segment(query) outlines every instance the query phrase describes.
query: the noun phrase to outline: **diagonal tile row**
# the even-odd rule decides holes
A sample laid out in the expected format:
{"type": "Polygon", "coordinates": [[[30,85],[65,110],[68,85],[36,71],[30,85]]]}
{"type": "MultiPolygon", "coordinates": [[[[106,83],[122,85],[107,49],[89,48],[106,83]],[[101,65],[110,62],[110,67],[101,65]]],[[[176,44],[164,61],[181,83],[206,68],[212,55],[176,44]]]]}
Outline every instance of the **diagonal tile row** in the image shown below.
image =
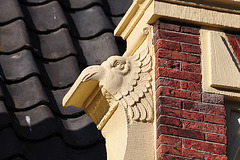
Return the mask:
{"type": "Polygon", "coordinates": [[[100,35],[91,39],[81,40],[76,39],[71,37],[67,29],[63,28],[51,33],[47,34],[38,35],[32,32],[27,32],[25,24],[23,20],[17,20],[5,26],[0,26],[0,34],[2,38],[0,40],[0,53],[9,55],[13,53],[18,52],[24,49],[28,49],[32,51],[34,55],[39,56],[48,61],[55,61],[66,57],[72,55],[79,57],[79,62],[83,65],[87,65],[98,64],[106,59],[110,56],[116,54],[120,55],[116,41],[111,32],[107,32],[100,35]]]}
{"type": "Polygon", "coordinates": [[[102,32],[112,32],[127,9],[131,2],[131,0],[124,0],[127,2],[123,3],[122,1],[112,1],[106,2],[98,0],[98,2],[90,1],[73,1],[69,2],[66,0],[58,2],[59,1],[51,1],[45,4],[31,6],[20,3],[16,0],[9,0],[7,1],[1,0],[0,21],[0,25],[5,23],[10,22],[15,19],[24,19],[28,27],[35,31],[42,33],[53,31],[58,29],[62,27],[66,27],[70,29],[70,33],[75,37],[79,39],[87,39],[102,32]],[[76,10],[76,8],[72,9],[64,9],[64,5],[65,6],[81,7],[76,10]],[[90,6],[89,8],[81,9],[85,6],[90,6]],[[6,9],[12,7],[14,11],[6,9]]]}

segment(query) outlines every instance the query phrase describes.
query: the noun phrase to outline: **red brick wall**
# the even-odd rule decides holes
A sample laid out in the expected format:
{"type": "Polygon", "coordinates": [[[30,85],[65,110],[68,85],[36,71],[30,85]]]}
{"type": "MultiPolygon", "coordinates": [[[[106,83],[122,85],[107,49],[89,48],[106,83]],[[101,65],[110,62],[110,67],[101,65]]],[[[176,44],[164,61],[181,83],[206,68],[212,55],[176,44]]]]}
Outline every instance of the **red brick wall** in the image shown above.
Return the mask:
{"type": "Polygon", "coordinates": [[[156,92],[157,129],[157,159],[169,160],[176,159],[204,159],[208,160],[212,159],[217,160],[226,160],[226,146],[227,142],[226,131],[226,114],[224,104],[224,97],[221,95],[203,93],[201,89],[201,82],[202,78],[201,71],[201,53],[199,37],[199,28],[182,25],[175,23],[158,21],[154,26],[154,44],[156,56],[156,92]]]}

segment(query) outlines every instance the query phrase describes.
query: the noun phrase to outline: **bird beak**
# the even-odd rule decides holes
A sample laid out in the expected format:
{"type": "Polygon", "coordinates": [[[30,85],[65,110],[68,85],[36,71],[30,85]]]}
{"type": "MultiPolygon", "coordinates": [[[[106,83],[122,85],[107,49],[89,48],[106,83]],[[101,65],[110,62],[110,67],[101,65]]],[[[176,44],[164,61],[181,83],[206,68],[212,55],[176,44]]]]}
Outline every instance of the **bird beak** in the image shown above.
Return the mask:
{"type": "Polygon", "coordinates": [[[84,69],[81,74],[80,76],[82,77],[80,78],[82,82],[87,82],[85,81],[93,80],[100,81],[101,78],[105,71],[104,67],[96,65],[97,66],[90,66],[84,69]]]}

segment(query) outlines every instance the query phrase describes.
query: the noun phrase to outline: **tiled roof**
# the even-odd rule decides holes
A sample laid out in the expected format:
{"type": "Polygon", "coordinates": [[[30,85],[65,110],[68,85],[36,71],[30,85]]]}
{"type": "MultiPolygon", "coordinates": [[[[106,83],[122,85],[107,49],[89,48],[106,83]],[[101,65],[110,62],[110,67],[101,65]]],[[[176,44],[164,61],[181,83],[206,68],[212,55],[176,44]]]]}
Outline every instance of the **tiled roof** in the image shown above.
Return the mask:
{"type": "Polygon", "coordinates": [[[0,94],[0,159],[27,160],[100,160],[106,159],[105,141],[100,132],[97,130],[95,125],[82,109],[75,107],[63,107],[61,103],[64,96],[81,72],[86,66],[94,64],[99,64],[110,56],[115,54],[119,55],[123,54],[125,47],[125,42],[120,39],[113,36],[113,30],[133,1],[131,0],[22,0],[0,0],[0,79],[1,83],[0,94]]]}

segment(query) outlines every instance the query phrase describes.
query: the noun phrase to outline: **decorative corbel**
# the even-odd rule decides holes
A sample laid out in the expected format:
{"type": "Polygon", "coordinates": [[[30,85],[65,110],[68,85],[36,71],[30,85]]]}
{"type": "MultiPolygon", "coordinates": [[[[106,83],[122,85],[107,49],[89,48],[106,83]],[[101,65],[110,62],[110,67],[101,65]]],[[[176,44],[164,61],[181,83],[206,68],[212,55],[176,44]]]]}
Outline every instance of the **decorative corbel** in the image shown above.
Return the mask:
{"type": "Polygon", "coordinates": [[[88,67],[84,70],[82,72],[72,87],[63,99],[63,106],[74,106],[83,108],[83,109],[96,124],[98,129],[102,131],[102,133],[106,140],[107,156],[109,160],[117,160],[150,159],[148,160],[154,159],[154,131],[153,122],[154,118],[153,107],[152,85],[151,84],[152,78],[150,72],[152,69],[152,60],[147,47],[145,50],[130,57],[112,56],[100,65],[92,66],[88,67]]]}

